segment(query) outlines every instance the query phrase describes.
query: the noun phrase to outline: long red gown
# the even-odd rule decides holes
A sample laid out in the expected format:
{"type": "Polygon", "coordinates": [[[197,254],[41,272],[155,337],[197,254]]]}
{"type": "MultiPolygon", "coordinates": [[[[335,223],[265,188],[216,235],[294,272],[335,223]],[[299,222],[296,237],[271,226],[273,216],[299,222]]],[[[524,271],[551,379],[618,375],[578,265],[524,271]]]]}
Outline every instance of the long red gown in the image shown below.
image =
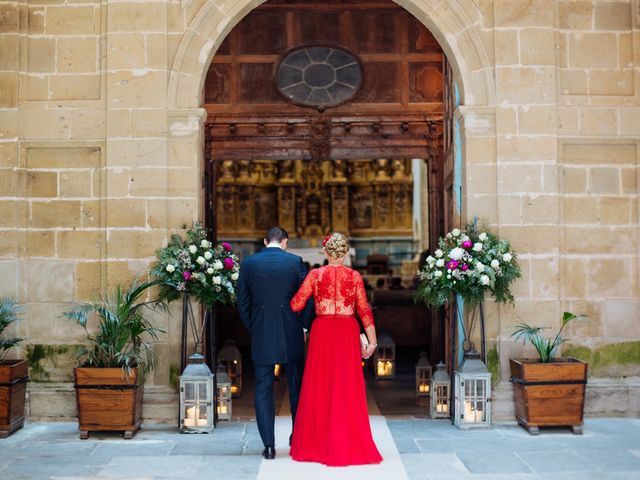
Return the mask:
{"type": "Polygon", "coordinates": [[[362,279],[359,273],[347,267],[329,265],[310,272],[291,302],[292,311],[301,311],[310,297],[314,296],[316,315],[312,327],[300,398],[292,438],[291,455],[294,460],[316,462],[331,466],[343,466],[381,463],[382,458],[376,447],[372,437],[367,407],[365,387],[361,364],[360,327],[353,314],[356,309],[365,328],[373,323],[373,317],[366,296],[362,279]]]}

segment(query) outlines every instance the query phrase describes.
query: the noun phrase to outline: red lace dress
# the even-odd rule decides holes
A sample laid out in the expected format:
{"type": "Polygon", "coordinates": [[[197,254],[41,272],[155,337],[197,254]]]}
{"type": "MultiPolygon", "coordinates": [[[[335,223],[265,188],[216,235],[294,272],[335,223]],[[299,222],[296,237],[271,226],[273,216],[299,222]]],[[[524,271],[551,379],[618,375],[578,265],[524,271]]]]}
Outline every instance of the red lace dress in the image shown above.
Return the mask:
{"type": "Polygon", "coordinates": [[[353,314],[356,309],[365,328],[374,322],[360,273],[345,266],[326,266],[311,271],[291,301],[291,308],[295,311],[301,311],[310,297],[314,296],[316,315],[310,335],[308,352],[292,440],[291,455],[294,460],[318,462],[331,466],[358,465],[380,463],[382,458],[373,441],[369,421],[359,339],[360,327],[353,314]]]}

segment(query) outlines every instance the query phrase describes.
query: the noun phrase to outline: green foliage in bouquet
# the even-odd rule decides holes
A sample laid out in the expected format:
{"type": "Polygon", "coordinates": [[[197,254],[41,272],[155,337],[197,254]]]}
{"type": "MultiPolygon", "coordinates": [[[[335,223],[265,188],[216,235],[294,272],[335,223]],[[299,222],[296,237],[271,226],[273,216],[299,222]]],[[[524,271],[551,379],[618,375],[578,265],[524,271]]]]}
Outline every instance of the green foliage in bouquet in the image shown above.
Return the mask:
{"type": "Polygon", "coordinates": [[[211,307],[216,304],[234,304],[236,299],[236,288],[239,271],[239,260],[237,255],[233,253],[230,243],[223,242],[214,247],[212,243],[207,240],[206,231],[200,223],[196,222],[187,232],[184,240],[177,234],[172,235],[168,246],[157,251],[158,261],[152,271],[152,275],[162,281],[161,289],[161,297],[169,301],[177,299],[184,293],[194,296],[200,304],[211,307]]]}
{"type": "Polygon", "coordinates": [[[0,299],[0,361],[4,357],[9,350],[17,346],[22,342],[22,338],[10,337],[5,337],[4,332],[8,327],[19,320],[20,316],[20,310],[13,299],[9,298],[0,299]]]}
{"type": "Polygon", "coordinates": [[[420,282],[417,291],[416,298],[431,307],[438,307],[452,302],[458,293],[469,307],[477,306],[489,292],[498,303],[513,302],[513,296],[509,288],[512,282],[521,275],[517,260],[517,256],[511,249],[509,242],[498,238],[495,234],[480,228],[474,222],[461,229],[455,228],[439,240],[439,248],[428,257],[425,264],[418,274],[420,282]]]}

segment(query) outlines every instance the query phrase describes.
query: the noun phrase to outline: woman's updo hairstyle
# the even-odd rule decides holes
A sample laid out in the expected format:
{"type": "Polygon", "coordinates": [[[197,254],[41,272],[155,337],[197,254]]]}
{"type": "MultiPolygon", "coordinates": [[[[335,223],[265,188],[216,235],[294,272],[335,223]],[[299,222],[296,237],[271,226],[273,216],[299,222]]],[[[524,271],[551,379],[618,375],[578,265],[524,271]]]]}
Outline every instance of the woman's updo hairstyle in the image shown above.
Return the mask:
{"type": "Polygon", "coordinates": [[[347,239],[343,234],[336,232],[327,235],[322,242],[323,248],[329,257],[336,259],[344,257],[348,253],[349,249],[349,243],[347,239]]]}

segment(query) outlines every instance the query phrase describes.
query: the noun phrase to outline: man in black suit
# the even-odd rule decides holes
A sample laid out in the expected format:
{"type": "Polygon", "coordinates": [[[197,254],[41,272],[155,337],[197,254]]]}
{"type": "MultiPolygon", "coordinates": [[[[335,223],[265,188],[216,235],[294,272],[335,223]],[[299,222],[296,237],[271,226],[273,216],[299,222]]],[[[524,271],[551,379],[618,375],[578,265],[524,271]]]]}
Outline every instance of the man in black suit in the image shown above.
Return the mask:
{"type": "Polygon", "coordinates": [[[258,428],[265,447],[262,457],[269,459],[275,458],[275,410],[273,388],[275,363],[283,365],[287,378],[292,417],[294,422],[301,387],[304,359],[305,331],[309,329],[314,310],[313,301],[309,302],[304,311],[298,314],[291,311],[290,302],[305,278],[307,270],[300,257],[286,252],[288,233],[280,227],[271,227],[264,240],[265,248],[242,261],[237,288],[237,303],[240,316],[251,336],[252,357],[255,369],[255,405],[258,428]]]}

